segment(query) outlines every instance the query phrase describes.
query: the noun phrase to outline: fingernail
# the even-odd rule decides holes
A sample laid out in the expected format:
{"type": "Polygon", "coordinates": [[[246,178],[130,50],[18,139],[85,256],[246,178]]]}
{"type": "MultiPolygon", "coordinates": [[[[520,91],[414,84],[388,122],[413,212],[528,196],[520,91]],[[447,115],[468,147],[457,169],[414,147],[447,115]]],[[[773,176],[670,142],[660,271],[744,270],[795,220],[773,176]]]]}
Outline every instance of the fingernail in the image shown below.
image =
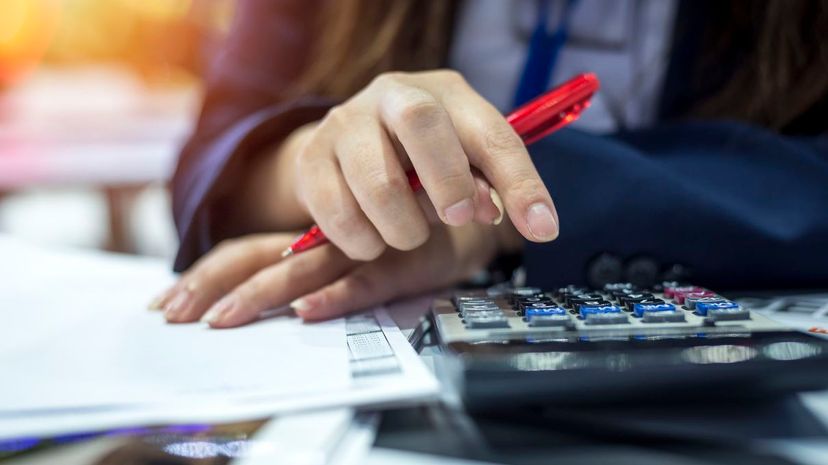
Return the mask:
{"type": "Polygon", "coordinates": [[[493,203],[498,211],[498,215],[492,222],[493,225],[498,225],[502,222],[504,214],[504,209],[501,197],[494,188],[490,188],[489,191],[490,197],[493,203]]]}
{"type": "Polygon", "coordinates": [[[472,199],[464,199],[445,209],[444,214],[446,221],[449,225],[458,226],[465,224],[472,220],[474,213],[474,205],[472,199]]]}
{"type": "Polygon", "coordinates": [[[549,207],[543,203],[535,203],[530,206],[527,216],[527,224],[530,232],[535,239],[541,241],[549,241],[555,238],[558,233],[558,227],[553,214],[549,207]]]}
{"type": "Polygon", "coordinates": [[[302,313],[310,310],[312,306],[308,300],[304,298],[298,298],[289,303],[289,307],[298,313],[302,313]]]}
{"type": "Polygon", "coordinates": [[[230,313],[235,305],[236,300],[234,296],[226,296],[212,306],[202,317],[199,321],[209,324],[219,323],[228,313],[230,313]]]}
{"type": "Polygon", "coordinates": [[[148,304],[147,309],[153,311],[157,311],[162,310],[161,303],[163,302],[164,298],[164,294],[161,295],[156,297],[148,304]]]}
{"type": "Polygon", "coordinates": [[[180,291],[173,296],[173,297],[163,308],[165,315],[167,319],[173,318],[181,314],[187,307],[190,297],[190,293],[186,291],[180,291]]]}

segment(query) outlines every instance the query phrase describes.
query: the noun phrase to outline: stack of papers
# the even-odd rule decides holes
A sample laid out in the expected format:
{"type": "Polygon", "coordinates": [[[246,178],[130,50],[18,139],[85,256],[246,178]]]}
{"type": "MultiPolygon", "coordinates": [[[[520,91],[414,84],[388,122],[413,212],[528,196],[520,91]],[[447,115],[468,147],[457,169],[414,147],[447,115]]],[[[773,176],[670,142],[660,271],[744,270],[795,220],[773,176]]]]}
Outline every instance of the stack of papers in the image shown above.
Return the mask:
{"type": "Polygon", "coordinates": [[[252,325],[232,330],[211,330],[202,324],[167,325],[159,313],[146,310],[146,302],[175,280],[164,261],[104,254],[43,249],[0,235],[0,310],[4,324],[0,325],[0,364],[3,368],[3,381],[0,385],[0,438],[52,435],[151,424],[236,421],[324,408],[419,401],[437,396],[437,383],[382,308],[362,315],[315,324],[306,324],[288,312],[252,325]]]}

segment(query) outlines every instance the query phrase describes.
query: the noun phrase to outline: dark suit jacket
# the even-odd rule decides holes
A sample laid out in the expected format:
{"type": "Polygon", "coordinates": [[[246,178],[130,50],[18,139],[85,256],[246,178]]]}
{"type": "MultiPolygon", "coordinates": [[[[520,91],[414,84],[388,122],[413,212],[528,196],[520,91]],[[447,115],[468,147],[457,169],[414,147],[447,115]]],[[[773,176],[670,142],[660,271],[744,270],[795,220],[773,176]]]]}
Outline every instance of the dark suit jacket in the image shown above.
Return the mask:
{"type": "MultiPolygon", "coordinates": [[[[801,127],[810,128],[808,133],[777,134],[766,129],[734,121],[676,121],[689,103],[725,80],[729,63],[722,63],[722,76],[708,80],[706,89],[694,88],[685,75],[699,55],[695,31],[704,26],[705,12],[698,0],[682,2],[670,63],[662,94],[662,123],[651,129],[601,136],[565,129],[531,148],[538,169],[553,194],[561,218],[561,235],[553,244],[528,244],[523,259],[530,283],[547,286],[607,279],[654,279],[665,270],[683,269],[693,281],[716,288],[787,287],[828,286],[828,121],[824,112],[813,112],[801,127]]],[[[174,215],[182,244],[174,268],[182,271],[224,237],[220,220],[231,207],[226,194],[244,181],[240,168],[248,158],[282,139],[296,127],[322,117],[332,102],[319,96],[286,99],[281,91],[301,72],[312,36],[310,21],[315,9],[311,0],[241,0],[233,31],[215,60],[208,76],[206,97],[198,127],[183,151],[172,183],[174,215]]]]}

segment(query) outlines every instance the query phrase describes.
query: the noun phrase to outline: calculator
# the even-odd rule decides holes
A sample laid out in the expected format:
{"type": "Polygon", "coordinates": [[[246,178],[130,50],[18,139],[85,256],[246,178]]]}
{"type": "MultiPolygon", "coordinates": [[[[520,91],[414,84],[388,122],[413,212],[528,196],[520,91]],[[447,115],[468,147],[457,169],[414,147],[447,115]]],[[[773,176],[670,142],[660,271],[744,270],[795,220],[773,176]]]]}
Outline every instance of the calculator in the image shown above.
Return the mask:
{"type": "Polygon", "coordinates": [[[731,401],[828,388],[828,340],[788,328],[707,288],[667,281],[648,289],[625,283],[611,283],[598,290],[571,285],[552,290],[501,285],[486,289],[460,290],[433,300],[430,317],[439,348],[446,355],[439,358],[446,379],[453,383],[470,409],[508,408],[517,404],[594,404],[639,401],[653,403],[731,401]]]}

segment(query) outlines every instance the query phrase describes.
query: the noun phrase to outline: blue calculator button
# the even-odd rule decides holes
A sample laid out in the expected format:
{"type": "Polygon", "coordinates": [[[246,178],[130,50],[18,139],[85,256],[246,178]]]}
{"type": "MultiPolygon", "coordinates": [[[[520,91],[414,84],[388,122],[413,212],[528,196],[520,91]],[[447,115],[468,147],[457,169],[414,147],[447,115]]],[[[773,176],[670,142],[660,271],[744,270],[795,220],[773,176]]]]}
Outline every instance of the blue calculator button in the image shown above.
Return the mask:
{"type": "Polygon", "coordinates": [[[638,303],[633,305],[633,310],[636,315],[640,317],[644,315],[644,313],[651,312],[675,312],[676,308],[674,304],[660,303],[649,304],[643,303],[638,303]]]}
{"type": "Polygon", "coordinates": [[[525,311],[525,315],[530,321],[533,317],[540,316],[566,315],[567,311],[563,308],[556,306],[533,306],[531,307],[526,307],[525,311]]]}
{"type": "Polygon", "coordinates": [[[737,310],[740,308],[738,304],[730,301],[706,302],[696,301],[696,312],[701,315],[706,316],[710,310],[737,310]]]}
{"type": "Polygon", "coordinates": [[[592,306],[584,305],[579,308],[581,316],[585,317],[591,314],[605,314],[620,313],[622,312],[621,308],[613,305],[606,305],[592,306]]]}

